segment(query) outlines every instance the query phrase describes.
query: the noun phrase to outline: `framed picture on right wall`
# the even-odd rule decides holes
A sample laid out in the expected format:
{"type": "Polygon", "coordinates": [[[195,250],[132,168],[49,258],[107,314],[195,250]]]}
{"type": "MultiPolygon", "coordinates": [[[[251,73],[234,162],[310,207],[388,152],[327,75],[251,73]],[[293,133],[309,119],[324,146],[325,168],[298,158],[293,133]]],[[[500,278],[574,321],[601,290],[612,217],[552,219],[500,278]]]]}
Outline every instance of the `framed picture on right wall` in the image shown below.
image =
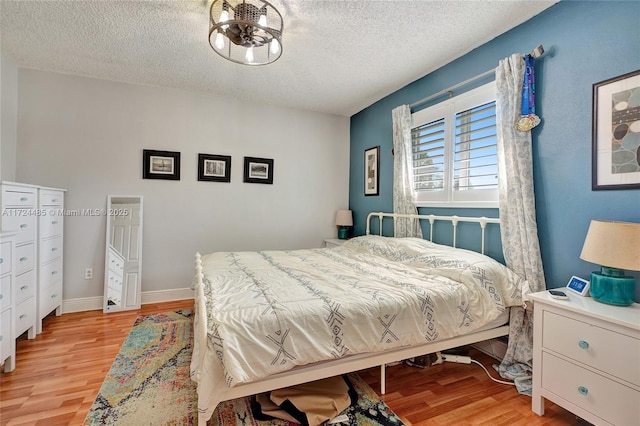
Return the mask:
{"type": "Polygon", "coordinates": [[[592,190],[640,189],[640,69],[620,76],[593,84],[592,174],[592,190]]]}
{"type": "Polygon", "coordinates": [[[365,150],[364,155],[364,196],[375,196],[379,195],[379,158],[380,146],[376,146],[365,150]]]}

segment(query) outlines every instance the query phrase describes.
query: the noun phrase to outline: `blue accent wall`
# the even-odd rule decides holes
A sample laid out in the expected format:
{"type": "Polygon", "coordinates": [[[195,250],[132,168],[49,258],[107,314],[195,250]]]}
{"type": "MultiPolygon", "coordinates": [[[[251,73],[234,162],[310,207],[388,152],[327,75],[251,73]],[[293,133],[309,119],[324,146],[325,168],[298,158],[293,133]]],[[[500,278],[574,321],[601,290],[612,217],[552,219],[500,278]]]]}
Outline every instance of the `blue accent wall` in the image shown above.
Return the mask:
{"type": "MultiPolygon", "coordinates": [[[[366,215],[372,211],[392,211],[392,185],[393,171],[391,110],[401,104],[409,104],[497,66],[498,61],[516,52],[527,53],[541,43],[547,52],[536,63],[536,110],[543,122],[532,131],[536,212],[544,268],[548,288],[565,286],[572,274],[588,279],[590,272],[600,267],[581,260],[579,256],[590,221],[594,219],[640,222],[640,190],[591,191],[592,109],[592,84],[640,69],[640,1],[571,1],[565,0],[553,6],[537,16],[454,61],[397,91],[351,117],[350,207],[354,214],[354,235],[364,234],[366,215]],[[364,196],[364,149],[380,145],[380,196],[364,196]]],[[[495,217],[498,212],[494,209],[469,211],[458,210],[457,214],[482,214],[495,217]]],[[[640,273],[628,272],[637,279],[636,301],[640,301],[640,273]]],[[[441,209],[420,208],[421,213],[447,214],[441,209]]],[[[485,83],[486,78],[464,88],[463,92],[485,83]]]]}

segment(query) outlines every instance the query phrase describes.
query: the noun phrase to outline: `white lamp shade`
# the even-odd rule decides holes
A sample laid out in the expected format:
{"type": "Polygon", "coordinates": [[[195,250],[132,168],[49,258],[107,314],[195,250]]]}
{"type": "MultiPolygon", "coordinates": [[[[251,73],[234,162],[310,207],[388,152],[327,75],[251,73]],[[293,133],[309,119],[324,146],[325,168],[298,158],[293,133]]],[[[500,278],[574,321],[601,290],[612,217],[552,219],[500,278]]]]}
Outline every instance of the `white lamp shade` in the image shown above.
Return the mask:
{"type": "Polygon", "coordinates": [[[629,270],[640,271],[640,223],[620,222],[597,220],[592,220],[583,247],[580,258],[586,261],[607,267],[629,270]]]}
{"type": "Polygon", "coordinates": [[[336,215],[336,226],[353,226],[353,220],[352,211],[350,210],[339,210],[336,215]]]}

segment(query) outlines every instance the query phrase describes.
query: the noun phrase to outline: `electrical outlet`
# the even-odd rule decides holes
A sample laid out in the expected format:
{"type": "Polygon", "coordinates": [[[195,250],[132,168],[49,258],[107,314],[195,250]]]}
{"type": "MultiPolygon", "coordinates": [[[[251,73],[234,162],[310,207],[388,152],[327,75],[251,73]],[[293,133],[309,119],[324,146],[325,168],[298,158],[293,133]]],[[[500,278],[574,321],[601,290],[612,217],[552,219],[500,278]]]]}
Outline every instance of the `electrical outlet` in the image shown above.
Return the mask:
{"type": "Polygon", "coordinates": [[[88,268],[86,269],[85,270],[85,279],[92,279],[93,277],[93,270],[92,268],[88,268]]]}

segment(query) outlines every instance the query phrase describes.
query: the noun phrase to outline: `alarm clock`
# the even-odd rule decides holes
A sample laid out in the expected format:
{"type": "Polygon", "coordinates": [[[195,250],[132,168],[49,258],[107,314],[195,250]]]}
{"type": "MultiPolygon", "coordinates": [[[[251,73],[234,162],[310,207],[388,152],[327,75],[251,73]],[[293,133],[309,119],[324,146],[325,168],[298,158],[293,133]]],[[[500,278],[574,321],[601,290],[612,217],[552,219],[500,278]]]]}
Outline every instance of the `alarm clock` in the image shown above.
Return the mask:
{"type": "Polygon", "coordinates": [[[582,296],[589,296],[589,291],[590,281],[580,278],[576,276],[572,276],[568,283],[567,282],[566,288],[582,296]]]}

